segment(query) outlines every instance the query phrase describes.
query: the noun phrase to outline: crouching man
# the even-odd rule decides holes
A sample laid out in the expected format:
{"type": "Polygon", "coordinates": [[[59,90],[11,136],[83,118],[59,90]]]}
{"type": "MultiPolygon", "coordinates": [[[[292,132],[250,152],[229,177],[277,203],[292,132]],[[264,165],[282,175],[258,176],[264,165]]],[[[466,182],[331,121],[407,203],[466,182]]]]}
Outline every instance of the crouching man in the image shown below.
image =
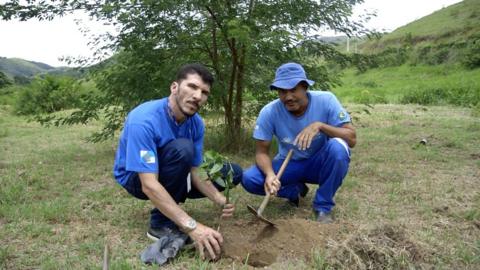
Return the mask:
{"type": "MultiPolygon", "coordinates": [[[[189,236],[194,242],[202,258],[206,255],[214,259],[220,255],[223,238],[219,232],[198,222],[182,209],[179,205],[188,198],[208,197],[211,201],[223,207],[223,216],[231,216],[235,209],[234,204],[226,204],[226,199],[216,186],[209,181],[203,181],[199,177],[197,168],[202,162],[204,131],[203,120],[197,112],[207,101],[213,81],[213,76],[204,66],[197,64],[188,64],[178,70],[176,79],[171,83],[170,90],[171,94],[165,98],[146,102],[133,109],[128,115],[121,134],[114,164],[114,175],[118,183],[124,187],[130,194],[139,199],[150,200],[155,208],[151,211],[150,224],[147,236],[152,239],[157,240],[167,234],[176,233],[180,230],[189,236]]],[[[238,165],[231,163],[234,173],[233,181],[236,185],[241,181],[242,171],[238,165]]],[[[223,169],[225,176],[230,164],[226,164],[223,169]]]]}
{"type": "Polygon", "coordinates": [[[299,198],[305,196],[308,191],[307,183],[319,185],[313,200],[313,208],[317,221],[321,223],[329,223],[333,221],[331,212],[334,205],[334,196],[346,175],[348,170],[350,159],[350,147],[354,147],[356,143],[356,132],[350,121],[350,116],[332,93],[321,91],[309,91],[308,88],[313,85],[314,81],[307,79],[306,74],[302,66],[296,63],[286,63],[277,69],[275,78],[269,89],[278,91],[278,98],[265,106],[261,111],[257,119],[253,135],[256,142],[256,152],[255,156],[256,164],[244,172],[242,184],[246,190],[254,194],[263,195],[267,192],[287,199],[298,207],[299,198]],[[276,174],[290,149],[294,149],[292,159],[287,166],[281,178],[277,179],[276,174]],[[273,136],[277,137],[278,145],[278,153],[272,162],[269,156],[269,150],[273,136]]]}

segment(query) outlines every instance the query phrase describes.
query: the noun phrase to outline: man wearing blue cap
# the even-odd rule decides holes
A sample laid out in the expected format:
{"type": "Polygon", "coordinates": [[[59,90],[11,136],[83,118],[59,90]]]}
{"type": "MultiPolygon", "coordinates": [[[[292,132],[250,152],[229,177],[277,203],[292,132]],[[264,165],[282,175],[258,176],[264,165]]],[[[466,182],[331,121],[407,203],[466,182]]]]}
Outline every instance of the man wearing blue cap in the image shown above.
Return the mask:
{"type": "Polygon", "coordinates": [[[331,92],[319,91],[308,91],[308,87],[313,85],[314,81],[308,79],[302,65],[295,63],[287,63],[282,65],[277,69],[274,82],[270,85],[270,89],[278,92],[279,98],[266,105],[259,114],[253,134],[256,144],[256,164],[245,171],[243,175],[242,184],[246,190],[254,194],[263,195],[267,192],[287,199],[298,207],[300,197],[305,197],[308,191],[307,183],[319,185],[313,201],[313,209],[315,213],[316,220],[321,223],[333,223],[331,212],[335,204],[333,198],[347,173],[350,160],[350,147],[354,147],[356,143],[356,133],[347,112],[331,92]],[[280,180],[275,176],[286,156],[288,151],[293,148],[294,153],[280,180]],[[269,156],[269,150],[273,136],[277,138],[279,147],[278,153],[272,161],[269,156]]]}

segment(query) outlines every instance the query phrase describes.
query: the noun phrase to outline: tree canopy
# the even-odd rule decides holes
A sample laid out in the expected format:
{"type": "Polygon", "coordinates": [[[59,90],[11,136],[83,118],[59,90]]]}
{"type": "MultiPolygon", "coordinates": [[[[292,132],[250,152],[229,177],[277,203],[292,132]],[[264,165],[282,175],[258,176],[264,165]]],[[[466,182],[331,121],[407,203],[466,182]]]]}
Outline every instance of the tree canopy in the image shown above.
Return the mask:
{"type": "Polygon", "coordinates": [[[114,0],[72,0],[68,1],[27,1],[25,5],[15,0],[0,6],[0,16],[5,20],[14,19],[27,20],[33,18],[48,20],[75,10],[84,10],[92,17],[115,25],[119,30],[118,35],[98,37],[108,40],[108,48],[119,53],[102,69],[95,73],[96,82],[103,96],[96,96],[89,106],[84,108],[76,115],[77,121],[85,121],[103,111],[107,114],[108,123],[100,138],[111,135],[114,130],[119,128],[125,115],[130,109],[146,99],[168,95],[168,87],[177,68],[186,62],[201,62],[213,70],[216,80],[209,106],[223,109],[227,131],[233,134],[241,128],[245,92],[256,98],[268,95],[267,87],[278,65],[289,60],[303,63],[311,76],[319,82],[321,87],[329,87],[336,77],[324,68],[311,58],[320,57],[334,62],[343,61],[341,56],[327,44],[321,43],[318,39],[317,32],[328,28],[347,35],[355,35],[364,31],[362,24],[351,20],[352,8],[364,0],[327,0],[317,1],[307,0],[289,1],[285,0],[269,1],[242,0],[238,1],[218,0],[175,1],[171,0],[154,1],[150,0],[136,1],[114,0]]]}

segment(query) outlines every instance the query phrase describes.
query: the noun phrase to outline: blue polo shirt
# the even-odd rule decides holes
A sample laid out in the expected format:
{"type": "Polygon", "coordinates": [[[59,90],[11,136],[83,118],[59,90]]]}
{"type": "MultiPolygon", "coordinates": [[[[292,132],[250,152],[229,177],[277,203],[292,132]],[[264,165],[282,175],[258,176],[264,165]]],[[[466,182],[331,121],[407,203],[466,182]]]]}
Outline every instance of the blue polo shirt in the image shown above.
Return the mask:
{"type": "MultiPolygon", "coordinates": [[[[337,98],[331,92],[323,91],[307,91],[307,95],[309,100],[307,108],[303,116],[297,117],[290,113],[279,99],[274,100],[268,104],[260,111],[252,137],[258,140],[271,141],[273,136],[276,136],[279,146],[279,150],[276,158],[284,159],[287,153],[293,146],[292,144],[299,133],[306,127],[312,123],[318,121],[332,126],[339,127],[351,121],[348,113],[341,105],[337,98]]],[[[294,151],[292,159],[297,160],[309,158],[320,149],[322,148],[329,138],[326,134],[320,133],[313,138],[311,146],[307,150],[301,151],[296,148],[299,151],[294,151]]]]}
{"type": "Polygon", "coordinates": [[[146,102],[136,107],[129,113],[125,122],[123,130],[120,136],[119,143],[115,158],[113,174],[118,183],[124,186],[127,181],[133,173],[158,173],[159,164],[157,154],[158,150],[171,141],[180,138],[186,138],[192,140],[194,147],[194,158],[191,166],[199,166],[202,161],[204,130],[203,120],[197,113],[186,119],[182,124],[177,124],[169,113],[168,102],[168,97],[163,99],[146,102]]]}

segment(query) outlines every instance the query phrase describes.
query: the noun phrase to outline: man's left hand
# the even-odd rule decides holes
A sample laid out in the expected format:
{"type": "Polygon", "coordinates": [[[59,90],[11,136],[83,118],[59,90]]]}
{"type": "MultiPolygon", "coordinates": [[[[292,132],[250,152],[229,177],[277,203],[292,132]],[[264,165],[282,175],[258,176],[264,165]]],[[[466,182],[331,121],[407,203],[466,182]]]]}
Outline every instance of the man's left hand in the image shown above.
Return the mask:
{"type": "Polygon", "coordinates": [[[225,217],[229,217],[233,216],[234,210],[235,212],[235,208],[234,204],[230,203],[226,203],[226,197],[219,193],[218,198],[217,196],[216,203],[221,206],[222,206],[222,218],[225,217]]]}
{"type": "Polygon", "coordinates": [[[221,217],[223,218],[225,217],[229,217],[233,216],[234,210],[235,212],[235,208],[234,204],[228,203],[230,204],[226,204],[223,206],[222,215],[221,217]]]}
{"type": "Polygon", "coordinates": [[[299,149],[300,150],[305,150],[309,148],[311,144],[314,137],[320,132],[322,123],[320,122],[314,122],[302,130],[297,136],[294,141],[294,145],[296,145],[299,149]]]}

